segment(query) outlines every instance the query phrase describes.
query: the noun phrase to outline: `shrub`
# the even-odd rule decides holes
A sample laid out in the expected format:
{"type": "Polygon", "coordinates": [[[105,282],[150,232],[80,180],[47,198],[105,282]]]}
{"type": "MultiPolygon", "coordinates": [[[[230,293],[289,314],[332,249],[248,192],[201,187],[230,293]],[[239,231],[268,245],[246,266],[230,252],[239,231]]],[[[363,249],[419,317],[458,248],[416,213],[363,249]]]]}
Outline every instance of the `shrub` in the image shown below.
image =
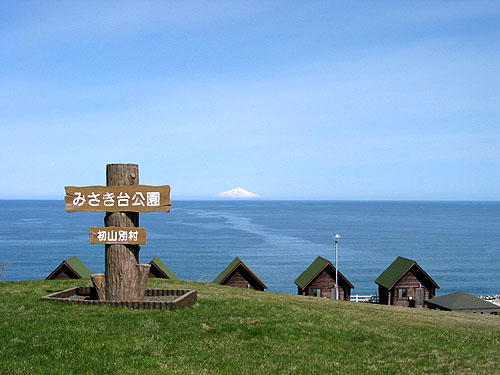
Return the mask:
{"type": "Polygon", "coordinates": [[[1,279],[3,274],[5,270],[10,264],[10,263],[6,261],[8,260],[4,260],[0,261],[0,279],[1,279]]]}

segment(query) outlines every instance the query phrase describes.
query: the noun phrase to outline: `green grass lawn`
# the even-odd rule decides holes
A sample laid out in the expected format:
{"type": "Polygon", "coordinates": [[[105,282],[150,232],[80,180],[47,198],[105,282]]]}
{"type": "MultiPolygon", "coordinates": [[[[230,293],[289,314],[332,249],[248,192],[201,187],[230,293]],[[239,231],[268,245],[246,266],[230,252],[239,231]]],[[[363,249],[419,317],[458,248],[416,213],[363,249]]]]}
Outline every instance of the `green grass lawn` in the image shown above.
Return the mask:
{"type": "Polygon", "coordinates": [[[102,306],[79,306],[39,300],[49,292],[90,283],[79,280],[55,281],[0,282],[0,374],[263,374],[485,374],[500,373],[500,316],[456,313],[372,305],[248,290],[194,282],[150,280],[148,288],[198,288],[198,305],[184,310],[169,311],[151,310],[132,310],[102,306]]]}

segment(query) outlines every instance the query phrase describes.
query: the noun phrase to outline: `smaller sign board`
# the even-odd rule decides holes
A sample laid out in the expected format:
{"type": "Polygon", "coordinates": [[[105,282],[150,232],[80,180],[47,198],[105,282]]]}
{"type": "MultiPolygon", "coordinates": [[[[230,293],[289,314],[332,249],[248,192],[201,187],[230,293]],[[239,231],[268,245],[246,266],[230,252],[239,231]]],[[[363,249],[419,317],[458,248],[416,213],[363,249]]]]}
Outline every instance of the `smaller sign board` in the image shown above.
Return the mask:
{"type": "Polygon", "coordinates": [[[160,211],[165,212],[169,212],[171,203],[170,198],[170,185],[155,186],[145,185],[128,185],[126,186],[88,186],[84,187],[66,186],[65,208],[67,212],[77,212],[81,211],[90,212],[139,212],[139,213],[160,211]]]}
{"type": "Polygon", "coordinates": [[[146,244],[146,228],[128,227],[91,227],[89,231],[89,244],[122,244],[139,245],[146,244]]]}

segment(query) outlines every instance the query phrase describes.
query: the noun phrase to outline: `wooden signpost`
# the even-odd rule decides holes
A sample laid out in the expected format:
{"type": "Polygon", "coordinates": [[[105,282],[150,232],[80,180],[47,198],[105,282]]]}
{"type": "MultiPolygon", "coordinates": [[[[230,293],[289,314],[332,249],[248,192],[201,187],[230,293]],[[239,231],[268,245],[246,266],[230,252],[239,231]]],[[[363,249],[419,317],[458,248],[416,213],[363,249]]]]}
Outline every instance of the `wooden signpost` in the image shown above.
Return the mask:
{"type": "Polygon", "coordinates": [[[143,301],[150,268],[150,264],[139,264],[139,244],[146,244],[146,232],[145,228],[139,228],[139,213],[156,211],[169,212],[170,208],[170,185],[159,186],[139,185],[138,164],[107,164],[106,169],[106,186],[66,187],[65,207],[67,212],[106,212],[104,221],[105,227],[91,227],[89,233],[90,243],[105,244],[105,274],[95,274],[91,277],[100,299],[110,301],[143,301]]]}
{"type": "Polygon", "coordinates": [[[139,185],[133,185],[131,186],[95,186],[79,187],[69,186],[65,187],[66,194],[65,201],[65,208],[67,212],[76,212],[80,211],[91,212],[120,212],[124,211],[141,213],[158,211],[169,212],[171,203],[170,200],[170,185],[159,186],[139,185]]]}
{"type": "Polygon", "coordinates": [[[146,228],[132,228],[110,227],[91,227],[89,231],[89,244],[124,244],[135,245],[146,244],[146,228]]]}

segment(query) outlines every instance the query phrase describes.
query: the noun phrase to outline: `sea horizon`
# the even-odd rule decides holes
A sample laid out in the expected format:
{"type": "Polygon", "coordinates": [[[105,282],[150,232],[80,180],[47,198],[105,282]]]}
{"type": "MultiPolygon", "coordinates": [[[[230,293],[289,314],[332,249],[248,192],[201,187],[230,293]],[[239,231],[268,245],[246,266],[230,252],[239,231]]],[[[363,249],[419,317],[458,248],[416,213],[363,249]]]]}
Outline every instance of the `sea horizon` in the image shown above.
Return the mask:
{"type": "MultiPolygon", "coordinates": [[[[147,229],[147,244],[141,247],[140,260],[145,264],[158,255],[180,279],[210,282],[238,255],[269,287],[269,291],[294,294],[298,292],[293,281],[320,255],[334,262],[334,248],[332,238],[336,233],[342,235],[339,244],[339,269],[355,286],[352,295],[376,294],[375,278],[398,256],[414,259],[440,286],[437,295],[460,291],[480,295],[500,293],[498,246],[500,242],[500,201],[453,201],[307,200],[219,199],[209,200],[174,200],[171,213],[148,213],[140,215],[140,226],[147,229]]],[[[89,245],[88,232],[90,226],[103,226],[104,213],[65,213],[63,199],[0,199],[0,260],[6,260],[10,263],[1,280],[14,281],[44,278],[66,258],[76,255],[94,272],[104,272],[104,250],[102,245],[89,245]]]]}

